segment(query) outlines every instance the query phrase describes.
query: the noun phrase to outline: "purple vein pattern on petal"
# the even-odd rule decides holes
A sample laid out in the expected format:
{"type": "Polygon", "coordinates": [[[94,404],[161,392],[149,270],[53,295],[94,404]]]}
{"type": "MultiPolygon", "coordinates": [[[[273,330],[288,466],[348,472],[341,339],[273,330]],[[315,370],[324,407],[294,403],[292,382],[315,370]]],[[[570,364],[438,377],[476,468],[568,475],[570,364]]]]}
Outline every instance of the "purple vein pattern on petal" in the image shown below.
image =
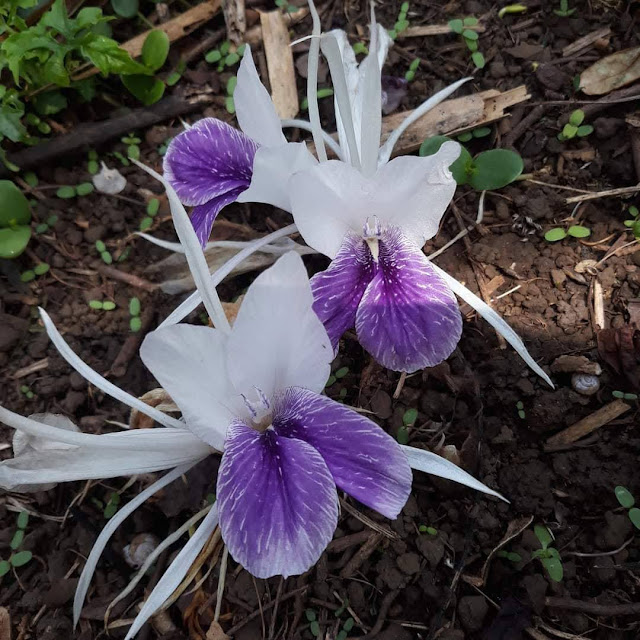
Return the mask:
{"type": "Polygon", "coordinates": [[[178,135],[171,143],[164,158],[163,166],[165,177],[175,190],[183,204],[191,206],[201,205],[216,197],[238,189],[245,190],[251,182],[254,156],[258,146],[252,139],[222,121],[212,118],[204,118],[187,130],[178,135]]]}
{"type": "Polygon", "coordinates": [[[321,455],[310,445],[300,440],[278,436],[272,428],[261,433],[238,421],[229,427],[218,478],[217,491],[222,537],[234,559],[255,577],[266,578],[275,575],[291,576],[304,573],[316,562],[332,538],[337,524],[338,510],[337,492],[334,481],[321,455]]]}
{"type": "Polygon", "coordinates": [[[372,421],[349,408],[328,398],[298,387],[286,389],[275,401],[273,425],[278,435],[303,440],[311,445],[322,455],[338,487],[363,503],[389,518],[395,519],[409,498],[412,480],[412,473],[406,456],[397,442],[372,421]]]}
{"type": "Polygon", "coordinates": [[[454,350],[460,338],[462,330],[462,321],[458,304],[451,290],[445,282],[434,270],[420,249],[406,239],[398,229],[392,227],[383,232],[379,245],[379,268],[363,297],[356,315],[356,329],[361,345],[388,369],[410,373],[423,368],[434,366],[447,358],[454,350]]]}
{"type": "Polygon", "coordinates": [[[325,271],[313,276],[310,282],[314,298],[313,309],[323,323],[331,340],[334,351],[338,348],[339,341],[344,332],[355,326],[356,311],[366,288],[374,276],[375,266],[369,249],[362,237],[352,233],[347,233],[339,252],[325,271]]]}
{"type": "Polygon", "coordinates": [[[227,205],[235,202],[240,194],[247,189],[246,185],[229,191],[213,198],[204,204],[194,207],[190,214],[190,219],[200,243],[204,249],[210,237],[213,224],[219,212],[227,205]]]}

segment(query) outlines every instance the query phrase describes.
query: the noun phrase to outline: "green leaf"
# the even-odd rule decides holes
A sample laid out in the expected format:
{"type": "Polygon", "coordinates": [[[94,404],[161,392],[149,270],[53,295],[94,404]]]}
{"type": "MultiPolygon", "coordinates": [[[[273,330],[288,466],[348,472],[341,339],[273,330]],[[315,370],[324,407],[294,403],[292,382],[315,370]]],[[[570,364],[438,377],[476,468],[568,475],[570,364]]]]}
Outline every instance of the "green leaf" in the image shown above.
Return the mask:
{"type": "Polygon", "coordinates": [[[116,308],[116,304],[112,301],[104,301],[102,306],[103,310],[107,311],[111,311],[115,309],[116,308]]]}
{"type": "Polygon", "coordinates": [[[38,184],[38,180],[37,176],[34,172],[30,171],[24,174],[23,178],[28,185],[33,188],[37,186],[38,184]]]}
{"type": "Polygon", "coordinates": [[[32,551],[23,550],[15,554],[10,557],[10,562],[13,567],[20,567],[26,565],[32,558],[32,551]]]}
{"type": "Polygon", "coordinates": [[[137,15],[139,9],[139,5],[138,0],[111,0],[111,5],[115,13],[119,16],[125,18],[131,18],[137,15]]]}
{"type": "Polygon", "coordinates": [[[90,300],[88,304],[91,309],[96,310],[102,310],[103,308],[103,302],[98,300],[90,300]]]}
{"type": "Polygon", "coordinates": [[[23,226],[15,226],[11,228],[0,228],[0,258],[11,259],[18,257],[25,249],[29,241],[31,234],[31,228],[25,225],[23,226]]]}
{"type": "Polygon", "coordinates": [[[336,640],[347,640],[348,635],[347,630],[346,632],[343,628],[336,636],[336,640]]]}
{"type": "Polygon", "coordinates": [[[484,68],[485,64],[485,59],[482,53],[478,51],[477,51],[472,54],[472,60],[475,66],[479,69],[480,69],[484,68]]]}
{"type": "Polygon", "coordinates": [[[552,543],[553,539],[550,532],[546,526],[537,524],[534,528],[534,532],[541,544],[543,549],[547,549],[550,544],[552,543]]]}
{"type": "Polygon", "coordinates": [[[228,40],[226,40],[221,43],[219,49],[222,56],[226,56],[229,52],[231,44],[228,40]]]}
{"type": "Polygon", "coordinates": [[[82,55],[89,59],[93,65],[97,67],[105,76],[109,74],[149,74],[148,70],[142,65],[134,61],[130,56],[128,52],[120,48],[116,41],[103,36],[96,36],[81,47],[81,51],[82,55]]]}
{"type": "Polygon", "coordinates": [[[472,134],[474,138],[480,138],[488,136],[491,132],[491,128],[489,127],[478,127],[472,131],[472,134]]]}
{"type": "Polygon", "coordinates": [[[623,397],[626,400],[635,401],[638,399],[638,395],[634,393],[625,393],[623,397]]]}
{"type": "Polygon", "coordinates": [[[89,160],[87,167],[88,172],[93,175],[97,174],[99,170],[99,166],[97,161],[95,160],[89,160]]]}
{"type": "Polygon", "coordinates": [[[10,563],[4,560],[3,560],[1,561],[0,562],[0,579],[10,571],[11,567],[10,563]]]}
{"type": "Polygon", "coordinates": [[[638,216],[640,212],[636,206],[632,205],[633,206],[630,206],[628,210],[629,214],[633,216],[634,217],[638,217],[638,216]]]}
{"type": "Polygon", "coordinates": [[[109,519],[113,517],[116,513],[118,509],[118,505],[111,502],[109,502],[106,506],[103,513],[105,519],[109,519]]]}
{"type": "MultiPolygon", "coordinates": [[[[461,146],[461,153],[459,157],[449,168],[458,185],[462,185],[467,183],[469,178],[469,171],[473,164],[471,156],[465,147],[461,146]]],[[[419,151],[419,155],[423,157],[432,155],[438,152],[443,143],[452,140],[446,136],[435,136],[425,140],[422,144],[419,151]]]]}
{"type": "Polygon", "coordinates": [[[452,31],[458,34],[462,34],[464,27],[463,21],[460,19],[455,19],[448,22],[448,25],[451,30],[452,31]]]}
{"type": "Polygon", "coordinates": [[[12,181],[6,180],[0,180],[0,228],[7,227],[13,227],[17,225],[27,225],[31,220],[31,212],[28,200],[22,192],[12,181]]]}
{"type": "Polygon", "coordinates": [[[320,637],[320,628],[318,622],[315,620],[310,623],[310,630],[313,636],[316,637],[320,637]]]}
{"type": "Polygon", "coordinates": [[[232,52],[225,57],[225,65],[228,66],[232,66],[238,63],[240,59],[240,56],[236,53],[238,52],[232,52]]]}
{"type": "Polygon", "coordinates": [[[520,155],[510,150],[502,149],[495,149],[480,153],[474,160],[474,169],[471,174],[469,182],[476,190],[493,190],[501,188],[513,182],[523,171],[523,162],[520,155]]]}
{"type": "Polygon", "coordinates": [[[106,247],[105,243],[101,240],[97,240],[95,243],[95,247],[98,252],[101,253],[105,251],[106,247]]]}
{"type": "Polygon", "coordinates": [[[27,270],[21,274],[20,279],[21,282],[26,283],[32,281],[36,278],[36,273],[32,270],[27,270]]]}
{"type": "Polygon", "coordinates": [[[461,142],[466,142],[470,141],[473,137],[472,133],[470,132],[465,132],[457,136],[457,139],[461,142]]]}
{"type": "Polygon", "coordinates": [[[464,18],[463,22],[464,26],[470,27],[472,26],[476,26],[478,23],[478,19],[474,17],[471,16],[469,17],[464,18]]]}
{"type": "Polygon", "coordinates": [[[587,237],[591,235],[591,230],[583,226],[578,225],[574,225],[569,227],[567,231],[568,235],[577,238],[583,238],[587,237]]]}
{"type": "Polygon", "coordinates": [[[100,254],[100,256],[104,263],[108,265],[112,264],[113,260],[112,256],[111,255],[108,251],[105,251],[100,254]]]}
{"type": "Polygon", "coordinates": [[[554,557],[552,558],[548,558],[542,559],[542,563],[551,579],[556,582],[561,582],[563,578],[563,569],[562,564],[560,559],[554,557]]]}
{"type": "Polygon", "coordinates": [[[314,610],[310,609],[306,609],[305,612],[305,616],[308,622],[312,622],[312,621],[316,620],[316,614],[314,610]]]}
{"type": "Polygon", "coordinates": [[[630,519],[634,526],[638,529],[640,529],[640,511],[637,507],[633,507],[635,508],[630,509],[628,514],[630,519]]]}
{"type": "Polygon", "coordinates": [[[635,500],[632,494],[624,487],[619,485],[614,488],[615,495],[620,505],[625,508],[629,509],[634,506],[635,500]]]}
{"type": "Polygon", "coordinates": [[[350,617],[345,622],[343,626],[343,629],[347,632],[351,631],[354,625],[354,619],[350,617]]]}
{"type": "Polygon", "coordinates": [[[129,312],[131,316],[139,316],[141,311],[141,305],[140,300],[136,297],[132,297],[129,302],[129,312]]]}
{"type": "Polygon", "coordinates": [[[149,229],[153,224],[153,218],[149,217],[145,217],[141,220],[140,224],[140,228],[139,226],[140,231],[145,231],[149,229]]]}
{"type": "Polygon", "coordinates": [[[407,426],[402,426],[398,428],[396,439],[398,443],[402,445],[406,445],[409,440],[409,432],[407,426]]]}
{"type": "Polygon", "coordinates": [[[88,182],[84,182],[76,186],[76,192],[78,196],[86,196],[94,191],[94,187],[92,183],[88,182]]]}
{"type": "Polygon", "coordinates": [[[580,137],[585,137],[593,133],[594,129],[592,125],[583,125],[577,128],[577,136],[580,137]]]}
{"type": "Polygon", "coordinates": [[[402,421],[405,426],[409,427],[413,427],[418,417],[418,411],[414,408],[410,408],[405,411],[403,415],[402,421]]]}
{"type": "Polygon", "coordinates": [[[233,96],[235,89],[237,85],[237,76],[231,76],[227,82],[226,89],[226,91],[228,96],[233,96]]]}
{"type": "Polygon", "coordinates": [[[18,528],[14,534],[10,544],[11,549],[15,551],[20,547],[23,541],[24,537],[24,530],[18,528]]]}
{"type": "Polygon", "coordinates": [[[570,139],[574,137],[577,133],[578,129],[578,127],[569,123],[563,127],[562,133],[565,137],[566,139],[570,139]]]}
{"type": "Polygon", "coordinates": [[[368,49],[364,43],[362,42],[358,42],[353,45],[352,49],[356,55],[361,54],[367,55],[368,53],[368,49]]]}
{"type": "Polygon", "coordinates": [[[59,91],[51,91],[39,94],[38,94],[32,99],[31,103],[37,113],[44,116],[56,114],[67,107],[67,98],[59,91]]]}
{"type": "Polygon", "coordinates": [[[149,33],[145,40],[142,48],[141,57],[144,64],[153,71],[160,69],[164,64],[168,55],[170,47],[170,41],[168,36],[164,31],[158,30],[154,30],[149,33]]]}
{"type": "Polygon", "coordinates": [[[142,327],[142,321],[140,317],[136,316],[131,318],[129,324],[131,332],[132,332],[136,333],[140,331],[142,327]]]}
{"type": "Polygon", "coordinates": [[[344,366],[346,367],[342,367],[336,371],[334,375],[338,379],[344,378],[348,373],[349,371],[349,367],[344,366]]]}
{"type": "Polygon", "coordinates": [[[621,399],[624,397],[624,393],[623,392],[618,390],[614,390],[612,393],[612,396],[616,398],[621,399]]]}
{"type": "Polygon", "coordinates": [[[181,78],[181,74],[178,71],[174,71],[169,74],[165,80],[165,84],[170,87],[173,86],[178,83],[178,82],[181,78]]]}
{"type": "Polygon", "coordinates": [[[158,212],[160,203],[158,199],[157,198],[153,198],[148,202],[147,206],[146,211],[149,216],[154,217],[158,212]]]}
{"type": "Polygon", "coordinates": [[[146,106],[151,105],[161,99],[164,93],[165,86],[162,81],[150,76],[138,74],[132,75],[122,75],[121,79],[126,88],[139,100],[146,106]]]}
{"type": "Polygon", "coordinates": [[[414,80],[415,76],[415,71],[414,71],[410,69],[409,70],[405,72],[405,76],[404,76],[407,81],[407,82],[411,82],[414,80]]]}
{"type": "Polygon", "coordinates": [[[76,189],[72,186],[64,186],[59,188],[56,192],[56,197],[63,199],[68,199],[72,198],[76,196],[76,189]]]}
{"type": "Polygon", "coordinates": [[[577,109],[571,113],[569,119],[569,123],[575,127],[577,127],[581,125],[585,117],[584,113],[581,109],[577,109]]]}
{"type": "Polygon", "coordinates": [[[36,234],[40,234],[44,233],[49,230],[49,226],[45,223],[40,223],[42,224],[38,224],[35,228],[35,232],[36,234]]]}
{"type": "Polygon", "coordinates": [[[36,275],[40,276],[46,274],[50,269],[50,265],[47,263],[42,262],[36,265],[33,270],[36,275]]]}
{"type": "Polygon", "coordinates": [[[235,114],[235,104],[232,96],[227,96],[225,100],[225,106],[227,111],[231,114],[235,114]]]}
{"type": "Polygon", "coordinates": [[[211,64],[219,62],[221,60],[222,56],[221,52],[217,49],[214,49],[210,51],[205,55],[205,60],[206,62],[211,64]]]}
{"type": "Polygon", "coordinates": [[[469,29],[465,29],[462,33],[462,35],[465,39],[469,40],[476,41],[478,40],[479,36],[477,32],[469,29]]]}
{"type": "Polygon", "coordinates": [[[553,228],[545,233],[544,237],[546,241],[552,242],[556,242],[561,240],[565,238],[567,234],[565,230],[561,228],[553,228]]]}

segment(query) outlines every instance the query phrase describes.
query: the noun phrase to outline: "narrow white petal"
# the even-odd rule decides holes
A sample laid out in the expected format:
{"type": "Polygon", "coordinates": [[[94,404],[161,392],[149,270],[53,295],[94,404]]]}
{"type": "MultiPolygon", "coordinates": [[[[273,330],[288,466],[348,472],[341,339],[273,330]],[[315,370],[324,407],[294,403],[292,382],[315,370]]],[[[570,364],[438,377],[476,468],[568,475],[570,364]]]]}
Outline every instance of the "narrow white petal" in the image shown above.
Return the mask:
{"type": "Polygon", "coordinates": [[[389,161],[394,148],[397,142],[406,129],[425,114],[439,104],[455,91],[463,84],[472,78],[464,78],[443,89],[427,100],[412,112],[389,137],[380,149],[378,159],[378,166],[381,166],[389,161]]]}
{"type": "Polygon", "coordinates": [[[173,252],[178,253],[184,254],[185,252],[183,247],[181,243],[177,242],[172,242],[160,239],[153,236],[144,232],[135,232],[135,234],[141,237],[155,245],[173,252]]]}
{"type": "Polygon", "coordinates": [[[211,283],[207,264],[201,246],[189,217],[173,188],[161,175],[134,159],[134,163],[162,183],[165,188],[170,206],[175,229],[179,239],[185,250],[185,255],[192,275],[197,287],[201,294],[206,311],[214,322],[215,326],[224,331],[230,331],[230,326],[215,288],[211,283]]]}
{"type": "Polygon", "coordinates": [[[57,330],[51,319],[44,309],[40,308],[40,315],[47,333],[49,337],[63,358],[79,373],[89,382],[110,396],[152,418],[163,426],[180,428],[182,424],[177,420],[148,405],[139,399],[132,396],[107,380],[81,360],[72,350],[57,330]]]}
{"type": "Polygon", "coordinates": [[[198,555],[204,547],[218,522],[218,511],[215,504],[202,523],[171,564],[145,602],[140,612],[134,621],[124,640],[131,640],[149,618],[157,612],[180,584],[198,555]]]}
{"type": "Polygon", "coordinates": [[[497,330],[516,351],[530,368],[544,380],[549,384],[551,388],[555,388],[550,378],[536,362],[529,353],[520,337],[516,333],[501,316],[480,298],[443,270],[433,263],[434,268],[446,281],[456,295],[466,302],[478,312],[493,328],[497,330]]]}
{"type": "Polygon", "coordinates": [[[320,120],[319,109],[317,97],[317,87],[320,46],[321,26],[320,20],[313,0],[309,0],[308,3],[312,18],[313,26],[312,35],[314,36],[311,41],[308,56],[307,91],[307,97],[309,116],[317,156],[320,162],[326,161],[327,157],[320,120]]]}
{"type": "Polygon", "coordinates": [[[502,495],[486,486],[482,483],[453,463],[440,456],[428,451],[409,446],[402,445],[402,448],[406,454],[411,468],[433,475],[453,481],[508,502],[502,495]]]}
{"type": "MultiPolygon", "coordinates": [[[[256,240],[251,243],[210,276],[212,284],[215,287],[221,282],[240,264],[247,258],[258,250],[272,242],[286,236],[296,232],[297,228],[294,223],[256,240]]],[[[202,301],[200,293],[201,292],[197,291],[192,294],[182,303],[160,324],[158,328],[163,328],[180,322],[199,306],[202,301]]]]}
{"type": "MultiPolygon", "coordinates": [[[[346,161],[342,149],[333,137],[323,130],[320,131],[325,144],[331,149],[338,159],[346,161]]],[[[284,128],[298,128],[306,131],[313,132],[312,125],[307,121],[299,119],[281,119],[281,126],[284,128]]]]}
{"type": "Polygon", "coordinates": [[[110,519],[96,540],[88,557],[78,582],[73,605],[74,628],[79,620],[88,589],[100,557],[110,538],[124,520],[130,515],[150,497],[188,471],[194,464],[190,464],[177,467],[155,482],[118,510],[114,516],[110,519]]]}

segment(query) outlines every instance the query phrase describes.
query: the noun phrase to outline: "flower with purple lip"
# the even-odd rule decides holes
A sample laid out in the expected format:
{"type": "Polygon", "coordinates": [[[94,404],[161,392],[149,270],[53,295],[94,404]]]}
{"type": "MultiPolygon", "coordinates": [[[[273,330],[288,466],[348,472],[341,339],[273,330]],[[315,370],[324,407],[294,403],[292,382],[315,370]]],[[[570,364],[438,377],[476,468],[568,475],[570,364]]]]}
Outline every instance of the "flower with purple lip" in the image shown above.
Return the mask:
{"type": "Polygon", "coordinates": [[[264,202],[290,211],[286,187],[288,178],[294,171],[312,166],[317,160],[307,151],[305,143],[288,143],[282,132],[281,124],[270,97],[259,79],[250,51],[247,47],[237,75],[237,83],[234,93],[234,102],[241,131],[216,118],[204,118],[174,138],[165,155],[163,165],[165,177],[175,190],[183,204],[194,207],[191,213],[192,223],[202,246],[206,245],[214,222],[221,209],[232,202],[264,202]]]}

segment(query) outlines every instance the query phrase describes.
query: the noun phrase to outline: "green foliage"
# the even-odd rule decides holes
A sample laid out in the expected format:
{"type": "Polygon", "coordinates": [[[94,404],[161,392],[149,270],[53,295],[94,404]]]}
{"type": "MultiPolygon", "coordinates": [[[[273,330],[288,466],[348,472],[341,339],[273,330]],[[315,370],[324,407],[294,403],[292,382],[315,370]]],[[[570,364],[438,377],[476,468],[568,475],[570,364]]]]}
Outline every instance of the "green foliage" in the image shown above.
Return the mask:
{"type": "Polygon", "coordinates": [[[409,26],[408,14],[409,8],[409,2],[403,2],[402,4],[393,29],[388,31],[388,33],[392,40],[395,40],[399,34],[406,30],[409,26]]]}
{"type": "Polygon", "coordinates": [[[140,300],[136,297],[130,299],[129,306],[129,312],[131,317],[129,322],[130,330],[135,333],[140,331],[142,327],[142,321],[140,317],[141,307],[140,300]]]}
{"type": "Polygon", "coordinates": [[[298,9],[299,8],[294,5],[289,3],[288,0],[275,0],[275,4],[277,7],[282,9],[289,13],[293,13],[297,11],[298,9]]]}
{"type": "Polygon", "coordinates": [[[619,503],[623,508],[628,509],[628,516],[635,528],[640,529],[640,509],[634,506],[635,504],[635,499],[628,489],[622,486],[616,486],[614,492],[619,503]]]}
{"type": "Polygon", "coordinates": [[[419,532],[422,533],[427,533],[428,535],[435,536],[437,535],[437,530],[433,527],[422,524],[418,528],[419,532]]]}
{"type": "Polygon", "coordinates": [[[94,192],[94,188],[92,183],[86,182],[75,186],[63,186],[56,190],[56,197],[63,199],[70,199],[77,196],[82,197],[94,192]]]}
{"type": "Polygon", "coordinates": [[[31,236],[31,211],[28,200],[20,190],[11,180],[0,180],[0,258],[10,259],[18,257],[25,249],[31,236]]]}
{"type": "MultiPolygon", "coordinates": [[[[501,188],[511,183],[522,173],[523,165],[521,157],[513,151],[501,149],[496,149],[482,152],[473,158],[466,149],[462,146],[460,156],[449,168],[458,185],[469,184],[476,190],[493,190],[501,188]]],[[[434,155],[445,142],[452,140],[446,136],[435,136],[424,141],[418,155],[425,156],[434,155]]]]}
{"type": "Polygon", "coordinates": [[[418,413],[417,409],[413,408],[408,408],[404,413],[402,419],[404,427],[413,427],[418,417],[418,413]]]}
{"type": "Polygon", "coordinates": [[[516,564],[522,561],[522,557],[518,553],[514,552],[510,552],[505,550],[499,550],[496,555],[505,559],[515,564],[516,564]]]}
{"type": "Polygon", "coordinates": [[[498,15],[499,18],[503,18],[506,14],[516,14],[523,13],[527,11],[527,6],[523,4],[517,4],[507,5],[499,10],[498,15]]]}
{"type": "Polygon", "coordinates": [[[637,207],[633,205],[629,207],[628,212],[631,217],[624,221],[624,225],[631,230],[633,234],[636,239],[640,239],[640,218],[639,211],[637,207]]]}
{"type": "Polygon", "coordinates": [[[555,548],[550,546],[553,541],[553,537],[548,528],[542,525],[535,525],[534,532],[541,545],[541,549],[535,550],[532,555],[533,558],[538,558],[552,580],[559,583],[563,577],[563,568],[561,559],[559,553],[555,548]]]}
{"type": "Polygon", "coordinates": [[[109,497],[109,499],[106,504],[104,508],[103,513],[105,519],[110,519],[117,511],[121,500],[119,494],[115,492],[112,492],[109,497]]]}
{"type": "Polygon", "coordinates": [[[411,63],[408,70],[405,74],[405,78],[408,82],[412,82],[415,78],[415,74],[420,64],[420,59],[414,59],[411,63]]]}
{"type": "Polygon", "coordinates": [[[570,114],[569,121],[563,128],[562,132],[557,135],[558,140],[563,141],[575,138],[576,137],[585,137],[589,135],[593,132],[593,127],[590,125],[582,125],[585,115],[583,111],[579,109],[577,109],[570,114]]]}
{"type": "MultiPolygon", "coordinates": [[[[318,100],[332,96],[333,96],[334,92],[333,88],[322,88],[317,90],[317,98],[318,100]]],[[[308,110],[308,101],[305,95],[302,101],[300,107],[301,110],[308,110]]]]}
{"type": "Polygon", "coordinates": [[[575,8],[569,10],[568,4],[568,0],[560,0],[560,9],[555,9],[554,12],[557,16],[562,17],[568,17],[572,15],[576,10],[575,8]]]}
{"type": "Polygon", "coordinates": [[[586,227],[579,225],[572,225],[566,230],[562,228],[553,228],[545,233],[544,238],[549,242],[556,242],[562,240],[568,236],[576,238],[582,238],[589,237],[592,231],[586,227]]]}
{"type": "Polygon", "coordinates": [[[11,553],[8,560],[0,560],[0,579],[10,571],[12,567],[17,568],[24,566],[31,561],[32,557],[31,551],[21,549],[24,539],[26,528],[28,524],[29,516],[27,512],[22,512],[18,515],[16,523],[17,527],[11,539],[10,544],[11,553]]]}
{"type": "Polygon", "coordinates": [[[359,55],[359,54],[366,55],[369,53],[367,46],[362,42],[358,42],[354,44],[352,48],[354,52],[354,54],[359,55]]]}
{"type": "Polygon", "coordinates": [[[461,19],[454,19],[449,21],[448,25],[452,32],[459,34],[470,52],[472,61],[479,70],[485,67],[485,60],[483,55],[478,49],[478,44],[479,36],[478,32],[470,28],[478,25],[478,19],[472,16],[461,19]]]}
{"type": "Polygon", "coordinates": [[[211,50],[205,54],[205,61],[210,64],[217,64],[217,70],[220,74],[227,67],[233,67],[239,62],[244,53],[245,48],[244,44],[232,51],[230,41],[225,41],[217,48],[211,50]]]}
{"type": "Polygon", "coordinates": [[[232,75],[227,82],[226,89],[227,95],[225,101],[225,106],[227,110],[231,115],[235,114],[235,105],[234,101],[233,96],[234,91],[237,84],[237,77],[232,75]]]}
{"type": "Polygon", "coordinates": [[[638,399],[638,395],[634,393],[627,393],[617,390],[613,390],[612,393],[613,397],[617,398],[618,399],[623,399],[631,401],[634,401],[638,399]]]}
{"type": "Polygon", "coordinates": [[[165,88],[165,83],[151,75],[161,68],[165,63],[169,52],[170,44],[169,38],[165,32],[160,30],[153,30],[146,37],[142,48],[141,57],[144,69],[141,73],[121,75],[122,82],[129,91],[133,95],[145,105],[148,106],[160,100],[164,94],[165,88]]]}
{"type": "Polygon", "coordinates": [[[119,16],[125,18],[131,18],[137,15],[139,7],[138,0],[111,0],[111,6],[115,13],[119,16]]]}
{"type": "Polygon", "coordinates": [[[130,299],[129,306],[129,311],[131,316],[139,316],[141,311],[141,305],[140,300],[136,297],[130,299]]]}
{"type": "Polygon", "coordinates": [[[522,401],[518,401],[516,404],[516,408],[518,415],[519,418],[524,420],[526,418],[526,414],[524,410],[524,405],[522,401]]]}

